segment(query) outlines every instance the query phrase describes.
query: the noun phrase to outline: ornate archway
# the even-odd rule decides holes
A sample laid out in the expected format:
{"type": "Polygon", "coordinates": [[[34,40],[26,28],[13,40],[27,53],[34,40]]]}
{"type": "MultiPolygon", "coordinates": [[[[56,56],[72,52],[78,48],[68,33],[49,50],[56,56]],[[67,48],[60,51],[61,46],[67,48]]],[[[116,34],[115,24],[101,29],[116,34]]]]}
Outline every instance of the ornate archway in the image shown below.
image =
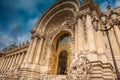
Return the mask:
{"type": "Polygon", "coordinates": [[[71,45],[71,37],[70,33],[66,32],[61,32],[63,33],[58,34],[56,38],[55,38],[53,43],[54,47],[54,49],[52,55],[52,63],[51,70],[51,74],[55,74],[64,75],[68,74],[70,69],[70,62],[71,48],[70,50],[71,46],[70,43],[71,45]]]}

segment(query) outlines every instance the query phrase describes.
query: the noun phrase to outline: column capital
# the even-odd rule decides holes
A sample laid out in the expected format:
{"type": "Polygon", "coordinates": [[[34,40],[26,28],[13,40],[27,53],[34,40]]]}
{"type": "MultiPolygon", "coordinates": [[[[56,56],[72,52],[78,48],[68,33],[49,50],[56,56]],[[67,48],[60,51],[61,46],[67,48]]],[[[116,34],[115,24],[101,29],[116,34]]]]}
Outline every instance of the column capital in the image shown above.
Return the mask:
{"type": "Polygon", "coordinates": [[[75,15],[76,20],[81,19],[82,19],[83,16],[84,15],[79,12],[76,12],[75,15]]]}
{"type": "Polygon", "coordinates": [[[33,33],[31,38],[35,38],[36,37],[40,39],[42,38],[45,39],[45,34],[44,34],[41,32],[36,32],[34,33],[33,33]]]}
{"type": "Polygon", "coordinates": [[[88,9],[84,10],[78,12],[75,12],[75,18],[78,19],[84,19],[82,18],[87,16],[85,15],[91,15],[92,12],[88,9]]]}

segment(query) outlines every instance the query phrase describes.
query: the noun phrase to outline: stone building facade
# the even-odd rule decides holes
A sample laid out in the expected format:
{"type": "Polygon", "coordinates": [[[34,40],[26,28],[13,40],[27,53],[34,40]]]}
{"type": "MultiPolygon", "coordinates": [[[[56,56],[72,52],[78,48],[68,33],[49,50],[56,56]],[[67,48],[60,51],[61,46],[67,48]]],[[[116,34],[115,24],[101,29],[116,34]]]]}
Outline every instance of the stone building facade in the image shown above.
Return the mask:
{"type": "MultiPolygon", "coordinates": [[[[81,3],[79,0],[59,0],[49,8],[41,17],[37,22],[33,30],[31,30],[32,37],[29,43],[28,42],[22,45],[18,46],[14,45],[14,44],[5,49],[0,52],[1,56],[0,58],[1,62],[0,69],[0,79],[3,80],[116,80],[116,77],[112,58],[109,46],[106,35],[105,33],[100,31],[98,32],[95,31],[91,22],[92,22],[93,18],[99,18],[101,11],[99,5],[91,0],[85,0],[81,3]]],[[[110,33],[110,38],[115,57],[119,70],[120,72],[120,26],[118,23],[117,27],[115,27],[109,31],[110,33]]],[[[120,9],[119,7],[114,9],[119,15],[120,13],[120,9]]],[[[103,13],[109,15],[110,11],[109,9],[108,11],[103,13]]],[[[98,24],[102,27],[104,25],[98,24]]],[[[118,20],[120,20],[120,17],[118,17],[118,20]]]]}

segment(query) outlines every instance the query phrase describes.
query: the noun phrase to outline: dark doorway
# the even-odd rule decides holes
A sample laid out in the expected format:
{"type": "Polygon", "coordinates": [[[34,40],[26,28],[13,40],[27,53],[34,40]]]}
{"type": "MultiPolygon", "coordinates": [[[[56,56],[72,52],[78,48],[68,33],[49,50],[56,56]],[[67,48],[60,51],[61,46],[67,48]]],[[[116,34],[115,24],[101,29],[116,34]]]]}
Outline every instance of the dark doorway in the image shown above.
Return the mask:
{"type": "Polygon", "coordinates": [[[63,50],[65,51],[63,51],[60,53],[58,63],[58,67],[57,74],[64,75],[68,74],[67,73],[67,62],[68,56],[67,51],[63,50]]]}

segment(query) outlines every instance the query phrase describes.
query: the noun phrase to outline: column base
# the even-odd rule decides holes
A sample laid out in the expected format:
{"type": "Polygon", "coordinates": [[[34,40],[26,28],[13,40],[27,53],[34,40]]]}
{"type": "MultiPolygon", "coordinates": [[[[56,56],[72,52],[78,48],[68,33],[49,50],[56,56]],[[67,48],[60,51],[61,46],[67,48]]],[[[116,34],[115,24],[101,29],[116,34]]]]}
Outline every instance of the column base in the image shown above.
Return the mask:
{"type": "Polygon", "coordinates": [[[30,63],[26,63],[26,65],[25,63],[23,67],[22,65],[19,71],[18,79],[21,80],[39,80],[40,76],[40,65],[38,64],[30,63]]]}
{"type": "MultiPolygon", "coordinates": [[[[57,80],[64,80],[62,79],[66,80],[70,80],[66,78],[68,77],[64,77],[66,76],[69,76],[69,74],[64,76],[60,75],[61,76],[57,75],[53,75],[47,74],[47,72],[45,68],[49,68],[47,66],[45,67],[46,66],[41,66],[38,64],[27,63],[29,64],[26,64],[30,66],[24,68],[20,68],[18,78],[17,80],[54,80],[54,78],[57,80]],[[38,70],[39,67],[39,72],[38,70]]],[[[89,63],[93,64],[92,65],[92,66],[89,72],[90,80],[115,80],[116,77],[115,76],[114,69],[110,63],[103,63],[100,61],[93,61],[89,63]]]]}

